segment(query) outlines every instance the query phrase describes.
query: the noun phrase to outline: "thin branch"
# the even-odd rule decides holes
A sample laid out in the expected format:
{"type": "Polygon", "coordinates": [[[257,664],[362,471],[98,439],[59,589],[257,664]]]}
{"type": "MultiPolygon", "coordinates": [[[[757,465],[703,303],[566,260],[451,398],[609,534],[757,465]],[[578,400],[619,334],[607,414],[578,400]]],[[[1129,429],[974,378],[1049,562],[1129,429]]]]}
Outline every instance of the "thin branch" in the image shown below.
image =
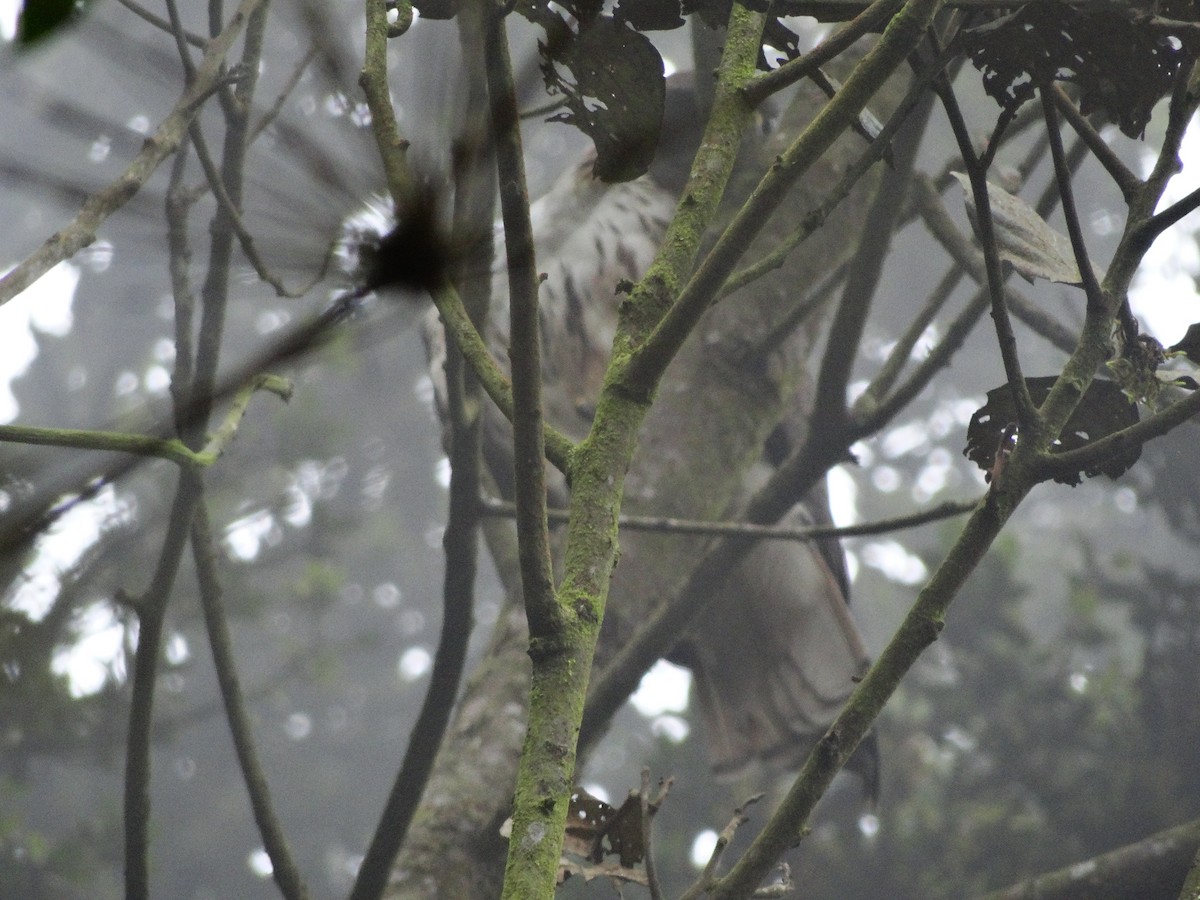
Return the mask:
{"type": "Polygon", "coordinates": [[[231,636],[216,563],[217,551],[199,479],[191,475],[198,502],[191,524],[191,539],[202,608],[216,675],[236,755],[256,823],[272,868],[272,876],[286,900],[304,900],[308,895],[272,802],[267,781],[254,740],[249,714],[234,661],[231,636]]]}
{"type": "MultiPolygon", "coordinates": [[[[131,0],[117,0],[118,3],[143,20],[168,33],[174,33],[171,23],[146,9],[142,5],[131,0]]],[[[209,39],[191,32],[183,31],[183,36],[187,43],[203,50],[209,45],[209,39]]]]}
{"type": "Polygon", "coordinates": [[[1179,151],[1186,132],[1200,101],[1200,92],[1194,92],[1189,86],[1190,73],[1186,67],[1180,71],[1168,108],[1168,118],[1162,144],[1154,166],[1131,202],[1126,235],[1136,258],[1129,260],[1128,272],[1119,273],[1120,280],[1125,281],[1140,262],[1141,257],[1163,229],[1155,223],[1154,212],[1170,179],[1182,169],[1179,151]]]}
{"type": "Polygon", "coordinates": [[[867,411],[876,409],[892,389],[911,358],[919,340],[947,302],[965,274],[961,268],[953,267],[947,270],[920,310],[897,340],[879,371],[853,405],[850,418],[861,419],[867,411]]]}
{"type": "Polygon", "coordinates": [[[275,121],[282,110],[285,102],[298,85],[305,71],[320,52],[320,48],[317,42],[313,41],[306,52],[297,63],[272,104],[251,127],[249,138],[250,143],[254,143],[262,132],[275,121]]]}
{"type": "Polygon", "coordinates": [[[652,832],[653,820],[666,798],[673,782],[672,778],[663,779],[658,795],[654,799],[650,799],[650,770],[644,766],[641,773],[640,791],[639,795],[646,878],[651,900],[663,900],[664,896],[658,876],[652,840],[652,832]]]}
{"type": "Polygon", "coordinates": [[[195,370],[189,397],[191,416],[181,437],[194,447],[202,444],[218,383],[219,362],[229,295],[229,276],[233,252],[232,212],[240,209],[243,198],[249,115],[260,66],[268,6],[262,5],[254,9],[248,17],[239,67],[245,74],[237,84],[231,100],[223,104],[225,128],[220,175],[218,179],[226,191],[231,204],[227,207],[218,206],[210,225],[211,236],[206,274],[200,293],[202,310],[196,347],[195,370]]]}
{"type": "MultiPolygon", "coordinates": [[[[756,540],[779,540],[807,542],[828,538],[847,538],[883,534],[910,528],[968,513],[977,505],[977,500],[965,501],[948,501],[921,512],[849,526],[818,526],[796,527],[769,526],[743,522],[715,522],[667,517],[621,514],[618,519],[619,527],[624,530],[695,536],[729,536],[750,538],[756,540]]],[[[514,504],[499,499],[483,497],[478,500],[481,514],[509,518],[516,516],[514,504]]],[[[568,510],[550,509],[547,516],[552,523],[566,523],[569,517],[568,510]]]]}
{"type": "Polygon", "coordinates": [[[932,106],[932,94],[923,92],[911,117],[907,118],[897,140],[894,166],[885,169],[867,215],[866,226],[861,233],[847,283],[834,315],[817,379],[816,398],[812,418],[826,427],[844,422],[846,415],[846,392],[866,322],[898,221],[902,213],[918,147],[932,106]]]}
{"type": "Polygon", "coordinates": [[[244,223],[241,213],[226,189],[216,165],[211,156],[198,123],[193,122],[188,131],[210,189],[227,219],[228,227],[233,231],[246,258],[260,279],[273,288],[277,296],[287,298],[302,297],[325,277],[332,255],[332,251],[326,253],[318,271],[308,283],[297,289],[288,289],[279,277],[272,274],[258,252],[254,239],[244,223]]]}
{"type": "Polygon", "coordinates": [[[1200,412],[1200,390],[1195,390],[1185,398],[1172,404],[1165,409],[1144,420],[1073,450],[1047,454],[1036,464],[1034,470],[1041,479],[1074,474],[1094,467],[1115,456],[1121,455],[1155,438],[1162,436],[1200,412]]]}
{"type": "Polygon", "coordinates": [[[1197,188],[1159,213],[1150,218],[1141,229],[1142,233],[1147,241],[1152,242],[1163,232],[1200,207],[1200,188],[1197,188]]]}
{"type": "Polygon", "coordinates": [[[1053,93],[1044,84],[1040,90],[1043,112],[1061,205],[1076,262],[1089,308],[1100,314],[1108,306],[1090,260],[1075,203],[1071,172],[1065,157],[1053,93]]]}
{"type": "Polygon", "coordinates": [[[136,456],[165,459],[183,466],[208,466],[216,459],[190,449],[179,439],[169,439],[146,435],[101,431],[9,425],[2,425],[0,429],[0,441],[29,445],[65,447],[85,450],[106,451],[131,454],[136,456]]]}
{"type": "Polygon", "coordinates": [[[199,455],[202,464],[209,465],[222,455],[235,436],[253,395],[260,390],[274,394],[286,402],[290,400],[294,387],[288,379],[266,373],[259,373],[235,391],[229,407],[222,418],[220,425],[214,430],[199,455]]]}
{"type": "Polygon", "coordinates": [[[1052,84],[1045,90],[1056,109],[1060,112],[1080,138],[1113,179],[1126,202],[1132,199],[1141,186],[1140,180],[1124,163],[1092,125],[1079,111],[1075,104],[1059,84],[1052,84]]]}
{"type": "Polygon", "coordinates": [[[210,41],[196,72],[196,77],[152,136],[145,141],[141,150],[122,174],[107,187],[88,197],[73,220],[43,243],[41,247],[0,279],[0,304],[6,303],[56,265],[94,242],[99,225],[132,198],[164,159],[176,151],[200,105],[223,80],[222,63],[250,14],[262,6],[266,0],[244,0],[218,36],[210,41]]]}
{"type": "MultiPolygon", "coordinates": [[[[511,383],[492,357],[491,352],[468,314],[460,296],[452,284],[446,281],[432,291],[431,295],[448,334],[462,353],[487,395],[509,421],[513,419],[514,407],[511,383]]],[[[551,426],[545,425],[545,458],[565,475],[575,443],[551,426]]]]}
{"type": "Polygon", "coordinates": [[[846,50],[862,36],[878,29],[894,15],[903,4],[903,0],[877,0],[868,6],[853,19],[807,54],[787,62],[773,71],[757,76],[742,91],[751,106],[757,106],[768,97],[813,73],[846,50]]]}
{"type": "Polygon", "coordinates": [[[735,810],[730,820],[720,832],[711,854],[703,870],[694,883],[681,896],[680,900],[698,900],[705,895],[716,882],[716,873],[726,849],[733,839],[738,829],[750,819],[745,810],[762,799],[765,794],[758,794],[751,797],[735,810]]]}
{"type": "Polygon", "coordinates": [[[165,612],[185,548],[198,497],[193,480],[185,473],[180,473],[159,559],[149,586],[132,605],[139,611],[136,648],[129,705],[130,713],[126,742],[124,798],[124,833],[125,897],[129,900],[149,900],[149,862],[151,747],[153,704],[162,640],[165,612]]]}
{"type": "Polygon", "coordinates": [[[541,640],[557,641],[565,624],[556,598],[546,515],[544,416],[541,391],[542,350],[539,330],[538,281],[518,112],[504,17],[490,10],[484,14],[484,59],[500,193],[509,295],[510,329],[510,355],[513,395],[514,488],[518,514],[516,519],[524,601],[531,634],[531,653],[541,640]]]}
{"type": "MultiPolygon", "coordinates": [[[[981,900],[1072,900],[1083,897],[1093,900],[1115,900],[1132,897],[1165,897],[1180,884],[1189,863],[1200,847],[1200,820],[1158,832],[1137,842],[985,895],[981,900]]],[[[1200,894],[1180,894],[1180,900],[1198,900],[1200,894]]]]}
{"type": "Polygon", "coordinates": [[[878,134],[872,139],[867,148],[845,172],[823,201],[804,216],[799,226],[784,238],[777,247],[760,259],[735,272],[728,277],[716,296],[721,299],[747,284],[782,266],[790,253],[822,227],[830,215],[836,210],[866,173],[892,150],[893,140],[914,109],[926,97],[929,84],[950,57],[946,55],[915,77],[905,96],[878,134]]]}
{"type": "Polygon", "coordinates": [[[1000,491],[991,491],[976,508],[953,547],[920,594],[895,635],[851,695],[850,700],[807,759],[786,798],[728,875],[709,891],[713,900],[731,900],[749,895],[757,887],[783,853],[803,837],[807,821],[837,772],[843,767],[916,659],[936,638],[944,624],[947,609],[961,587],[988,550],[998,533],[1032,484],[1016,476],[1000,491]]]}
{"type": "MultiPolygon", "coordinates": [[[[390,793],[357,874],[350,900],[374,900],[383,894],[426,787],[446,731],[462,679],[472,627],[480,516],[476,500],[481,491],[481,393],[477,381],[469,376],[462,356],[453,342],[447,342],[445,363],[451,474],[448,514],[444,537],[443,619],[427,691],[390,793]]],[[[494,220],[495,173],[487,164],[487,134],[479,140],[468,139],[467,161],[455,171],[455,234],[469,233],[474,223],[494,220]]],[[[478,5],[464,6],[457,19],[464,60],[477,60],[483,32],[478,5]]],[[[478,130],[475,122],[485,117],[486,94],[477,65],[466,66],[468,89],[466,130],[478,130]]],[[[490,272],[495,245],[489,240],[471,244],[459,269],[490,272]]],[[[478,278],[464,288],[479,322],[486,320],[491,280],[478,278]]],[[[378,39],[378,31],[371,30],[371,39],[378,39]]],[[[371,14],[379,15],[379,7],[372,7],[371,14]]]]}
{"type": "Polygon", "coordinates": [[[986,288],[981,288],[946,329],[941,339],[913,369],[908,378],[883,399],[875,402],[865,401],[855,404],[849,422],[851,435],[867,436],[875,433],[891,420],[920,394],[941,369],[949,365],[954,354],[962,347],[970,333],[990,304],[990,294],[986,288]]]}
{"type": "Polygon", "coordinates": [[[986,173],[980,166],[951,84],[944,78],[933,83],[948,117],[970,180],[975,211],[975,225],[983,252],[994,325],[1007,380],[1011,390],[1019,424],[1024,432],[1034,431],[1040,420],[1023,377],[1014,334],[1005,299],[1003,279],[987,187],[986,173]]]}
{"type": "Polygon", "coordinates": [[[359,84],[363,91],[371,114],[371,127],[383,166],[388,189],[397,213],[404,210],[416,199],[416,185],[407,162],[408,141],[401,137],[391,101],[387,70],[387,34],[386,5],[384,0],[366,0],[366,40],[363,66],[359,78],[359,84]]]}

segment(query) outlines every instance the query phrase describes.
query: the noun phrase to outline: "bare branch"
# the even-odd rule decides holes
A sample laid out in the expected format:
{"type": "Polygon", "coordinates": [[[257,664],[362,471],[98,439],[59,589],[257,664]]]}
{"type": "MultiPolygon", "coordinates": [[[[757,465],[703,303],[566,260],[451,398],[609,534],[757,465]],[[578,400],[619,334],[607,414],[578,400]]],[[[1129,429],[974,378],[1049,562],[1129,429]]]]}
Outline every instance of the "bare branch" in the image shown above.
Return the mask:
{"type": "Polygon", "coordinates": [[[756,106],[771,95],[815,72],[823,65],[838,56],[865,34],[881,28],[901,8],[903,0],[878,0],[868,5],[851,21],[823,41],[811,51],[803,56],[789,61],[773,71],[757,76],[742,91],[751,105],[756,106]]]}
{"type": "Polygon", "coordinates": [[[202,485],[196,479],[197,505],[191,524],[191,540],[202,607],[216,674],[234,747],[256,823],[272,868],[272,876],[286,900],[304,900],[308,894],[273,804],[266,778],[255,743],[248,710],[233,656],[232,642],[217,566],[217,549],[202,492],[202,485]]]}
{"type": "MultiPolygon", "coordinates": [[[[1190,862],[1200,846],[1200,821],[1195,821],[1153,834],[1140,841],[986,895],[979,900],[1069,900],[1085,896],[1091,900],[1116,900],[1120,898],[1166,896],[1177,889],[1190,862]]],[[[1180,900],[1194,900],[1197,894],[1180,894],[1180,900]]]]}
{"type": "Polygon", "coordinates": [[[710,889],[716,882],[716,872],[726,849],[740,827],[750,819],[745,810],[763,798],[764,794],[757,794],[747,799],[743,805],[735,810],[730,820],[718,835],[716,843],[703,871],[694,884],[682,894],[680,900],[694,900],[707,895],[710,889]]]}
{"type": "Polygon", "coordinates": [[[1079,111],[1060,85],[1054,84],[1047,87],[1047,93],[1054,106],[1064,117],[1084,143],[1113,179],[1127,202],[1132,198],[1140,186],[1140,180],[1122,161],[1086,118],[1079,111]]]}
{"type": "MultiPolygon", "coordinates": [[[[718,535],[750,538],[756,540],[782,540],[800,542],[809,542],[826,538],[860,537],[888,533],[906,529],[968,513],[976,506],[977,500],[952,502],[948,501],[918,513],[849,526],[826,526],[792,527],[770,526],[741,522],[710,522],[668,517],[622,514],[618,520],[620,528],[626,530],[702,536],[718,535]]],[[[499,499],[483,497],[479,499],[481,514],[514,518],[516,510],[513,504],[499,499]]],[[[564,523],[569,520],[569,511],[560,509],[550,509],[547,516],[551,522],[564,523]]]]}
{"type": "Polygon", "coordinates": [[[1110,434],[1075,450],[1046,454],[1034,468],[1039,477],[1044,479],[1080,472],[1097,465],[1112,457],[1120,455],[1153,439],[1164,435],[1200,412],[1200,390],[1195,390],[1185,398],[1172,404],[1160,412],[1129,427],[1110,434]]]}
{"type": "Polygon", "coordinates": [[[208,43],[194,80],[185,90],[173,109],[122,174],[107,187],[89,197],[73,220],[53,235],[35,252],[0,279],[0,304],[6,303],[57,264],[94,242],[99,225],[132,198],[164,159],[176,151],[201,104],[223,80],[222,63],[251,13],[259,8],[266,0],[244,0],[220,34],[208,43]]]}
{"type": "Polygon", "coordinates": [[[1022,431],[1033,431],[1039,421],[1038,413],[1031,400],[1022,373],[1014,334],[1007,307],[993,221],[991,214],[986,175],[974,150],[951,84],[945,79],[935,81],[935,89],[941,98],[952,127],[971,184],[975,213],[975,224],[983,251],[995,330],[1007,380],[1013,395],[1014,404],[1022,431]]]}

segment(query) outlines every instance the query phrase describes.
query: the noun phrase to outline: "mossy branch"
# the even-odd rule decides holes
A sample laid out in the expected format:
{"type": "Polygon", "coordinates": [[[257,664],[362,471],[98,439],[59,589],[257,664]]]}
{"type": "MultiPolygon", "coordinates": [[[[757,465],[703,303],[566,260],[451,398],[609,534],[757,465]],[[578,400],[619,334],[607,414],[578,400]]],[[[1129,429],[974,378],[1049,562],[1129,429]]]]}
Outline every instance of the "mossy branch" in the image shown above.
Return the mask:
{"type": "MultiPolygon", "coordinates": [[[[792,186],[848,128],[852,126],[866,104],[917,45],[940,4],[940,0],[912,0],[894,17],[875,46],[864,56],[840,90],[772,166],[645,342],[636,349],[622,378],[629,390],[649,396],[676,352],[754,238],[761,232],[792,186]]],[[[721,99],[719,95],[714,108],[714,121],[720,123],[721,99]]],[[[681,206],[695,201],[686,191],[681,206]]],[[[744,96],[737,97],[745,107],[744,96]]]]}
{"type": "Polygon", "coordinates": [[[288,380],[274,375],[262,374],[254,378],[236,393],[230,407],[218,428],[201,451],[192,451],[182,440],[119,432],[12,425],[0,425],[0,442],[123,453],[144,457],[161,458],[185,467],[208,467],[215,463],[235,436],[253,394],[259,390],[266,390],[286,400],[291,397],[292,385],[288,380]]]}

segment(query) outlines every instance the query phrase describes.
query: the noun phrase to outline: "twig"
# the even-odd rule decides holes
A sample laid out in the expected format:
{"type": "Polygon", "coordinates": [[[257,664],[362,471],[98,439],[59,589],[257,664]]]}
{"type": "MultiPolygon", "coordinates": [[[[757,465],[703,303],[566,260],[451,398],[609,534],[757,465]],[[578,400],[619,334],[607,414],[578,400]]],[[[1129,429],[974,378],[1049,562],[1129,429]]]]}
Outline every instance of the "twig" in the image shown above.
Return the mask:
{"type": "Polygon", "coordinates": [[[253,143],[265,129],[275,121],[282,110],[284,103],[298,85],[305,71],[320,51],[319,45],[313,40],[306,52],[297,63],[272,104],[259,118],[250,129],[249,141],[253,143]]]}
{"type": "Polygon", "coordinates": [[[126,743],[124,798],[124,839],[125,895],[128,900],[149,900],[150,768],[151,729],[153,718],[153,703],[166,608],[186,545],[198,497],[193,479],[184,471],[178,479],[165,537],[150,585],[132,605],[139,611],[137,639],[129,705],[130,711],[126,743]]]}
{"type": "MultiPolygon", "coordinates": [[[[1091,900],[1118,900],[1118,898],[1168,896],[1167,892],[1176,890],[1200,844],[1200,820],[1158,832],[1134,843],[985,895],[981,900],[1071,900],[1085,896],[1091,900]]],[[[1198,900],[1200,893],[1180,893],[1180,900],[1198,900]]]]}
{"type": "Polygon", "coordinates": [[[229,728],[255,820],[272,868],[272,875],[282,895],[289,900],[304,900],[308,895],[272,802],[265,772],[260,761],[234,659],[227,614],[224,607],[216,560],[217,551],[199,479],[194,479],[197,505],[191,524],[191,540],[203,613],[215,670],[229,728]]]}
{"type": "MultiPolygon", "coordinates": [[[[809,542],[821,539],[858,537],[889,533],[968,513],[976,506],[978,501],[948,501],[918,513],[849,526],[825,526],[793,527],[769,526],[743,522],[714,522],[666,517],[621,514],[618,519],[619,527],[623,530],[706,536],[714,535],[744,537],[759,540],[783,540],[799,542],[809,542]]],[[[479,500],[481,514],[510,518],[515,515],[515,506],[509,502],[482,496],[479,500]]],[[[570,512],[560,509],[548,509],[548,518],[554,523],[566,523],[570,512]]]]}
{"type": "Polygon", "coordinates": [[[716,883],[716,872],[723,854],[739,828],[750,819],[745,810],[762,799],[765,795],[760,793],[751,797],[735,810],[730,820],[718,835],[717,841],[701,874],[697,879],[681,896],[680,900],[697,900],[708,893],[710,888],[716,883]]]}
{"type": "Polygon", "coordinates": [[[644,766],[641,773],[640,794],[639,793],[645,868],[649,892],[652,900],[663,900],[664,895],[659,882],[652,841],[652,832],[653,820],[666,798],[673,783],[673,778],[667,778],[661,781],[658,795],[652,801],[650,797],[650,770],[644,766]]]}
{"type": "MultiPolygon", "coordinates": [[[[171,23],[146,9],[142,5],[131,0],[117,0],[118,3],[140,18],[160,29],[169,33],[173,32],[171,23]]],[[[183,31],[183,36],[187,43],[203,50],[209,45],[209,39],[191,32],[183,31]]]]}
{"type": "Polygon", "coordinates": [[[69,258],[95,240],[98,226],[133,197],[165,158],[175,152],[200,105],[224,78],[221,65],[250,14],[261,7],[265,0],[244,0],[220,34],[209,42],[194,79],[169,114],[122,174],[107,187],[88,197],[73,220],[0,280],[0,305],[9,301],[58,263],[69,258]]]}
{"type": "Polygon", "coordinates": [[[215,461],[226,449],[236,434],[253,394],[260,390],[264,390],[274,394],[286,402],[292,397],[293,385],[288,379],[266,373],[260,373],[236,391],[226,412],[219,426],[215,429],[201,452],[202,458],[210,462],[215,461]]]}
{"type": "Polygon", "coordinates": [[[757,106],[769,96],[799,81],[839,55],[865,34],[878,28],[893,17],[902,4],[902,0],[875,0],[853,19],[807,54],[784,64],[775,70],[756,77],[743,89],[743,94],[752,106],[757,106]]]}
{"type": "MultiPolygon", "coordinates": [[[[1061,205],[1073,251],[1088,305],[1097,315],[1102,314],[1107,305],[1088,253],[1077,211],[1072,183],[1072,175],[1066,160],[1059,125],[1054,95],[1047,85],[1042,85],[1040,92],[1047,133],[1061,205]]],[[[1136,338],[1136,329],[1132,337],[1136,338]]]]}
{"type": "Polygon", "coordinates": [[[975,211],[975,225],[983,251],[995,330],[1007,380],[1011,390],[1019,425],[1024,432],[1032,432],[1037,428],[1041,418],[1033,404],[1023,377],[1014,334],[1005,298],[1003,279],[987,187],[986,171],[981,168],[951,84],[945,78],[934,81],[934,87],[942,101],[956,139],[971,185],[975,211]]]}
{"type": "Polygon", "coordinates": [[[318,271],[309,282],[296,289],[288,289],[279,277],[272,274],[258,252],[254,239],[245,224],[238,206],[230,196],[214,163],[198,124],[194,122],[188,130],[210,189],[227,218],[228,227],[232,229],[247,260],[261,280],[272,287],[280,298],[301,298],[325,277],[332,255],[332,248],[324,256],[318,271]]]}
{"type": "Polygon", "coordinates": [[[1035,465],[1035,473],[1043,479],[1080,472],[1100,464],[1112,457],[1120,455],[1151,440],[1167,433],[1200,412],[1200,390],[1195,390],[1185,398],[1174,403],[1151,417],[1073,450],[1047,454],[1035,465]]]}
{"type": "Polygon", "coordinates": [[[1141,186],[1141,182],[1119,157],[1085,117],[1081,113],[1062,87],[1056,84],[1052,84],[1043,89],[1046,95],[1071,126],[1076,133],[1113,179],[1126,202],[1130,201],[1141,186]]]}

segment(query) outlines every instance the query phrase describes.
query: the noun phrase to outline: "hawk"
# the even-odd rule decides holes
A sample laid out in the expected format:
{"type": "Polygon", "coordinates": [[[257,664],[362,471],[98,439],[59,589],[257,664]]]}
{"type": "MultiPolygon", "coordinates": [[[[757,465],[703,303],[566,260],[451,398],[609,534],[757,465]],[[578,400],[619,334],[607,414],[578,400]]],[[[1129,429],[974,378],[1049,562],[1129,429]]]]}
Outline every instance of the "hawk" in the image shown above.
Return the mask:
{"type": "MultiPolygon", "coordinates": [[[[713,767],[718,774],[732,774],[759,760],[786,769],[796,768],[839,711],[868,662],[865,646],[847,606],[848,583],[840,544],[833,540],[815,543],[763,541],[750,550],[668,658],[693,671],[695,699],[713,767]]],[[[618,283],[638,280],[654,258],[671,219],[699,139],[692,91],[675,85],[668,90],[663,142],[648,174],[628,183],[606,184],[592,177],[593,155],[585,155],[531,206],[537,265],[544,277],[539,294],[546,421],[575,440],[585,437],[611,351],[619,305],[618,283]]],[[[492,303],[484,335],[497,361],[508,360],[508,304],[502,228],[497,224],[492,303]]],[[[512,484],[511,432],[499,411],[489,407],[484,424],[484,457],[501,491],[509,494],[512,484]]],[[[422,327],[437,406],[445,422],[445,335],[435,310],[429,311],[422,327]]],[[[823,485],[790,512],[783,525],[830,523],[828,500],[823,485]]],[[[764,451],[763,463],[748,477],[747,492],[780,460],[787,430],[781,425],[764,451]]],[[[869,740],[855,765],[874,795],[876,770],[874,746],[869,740]]]]}

